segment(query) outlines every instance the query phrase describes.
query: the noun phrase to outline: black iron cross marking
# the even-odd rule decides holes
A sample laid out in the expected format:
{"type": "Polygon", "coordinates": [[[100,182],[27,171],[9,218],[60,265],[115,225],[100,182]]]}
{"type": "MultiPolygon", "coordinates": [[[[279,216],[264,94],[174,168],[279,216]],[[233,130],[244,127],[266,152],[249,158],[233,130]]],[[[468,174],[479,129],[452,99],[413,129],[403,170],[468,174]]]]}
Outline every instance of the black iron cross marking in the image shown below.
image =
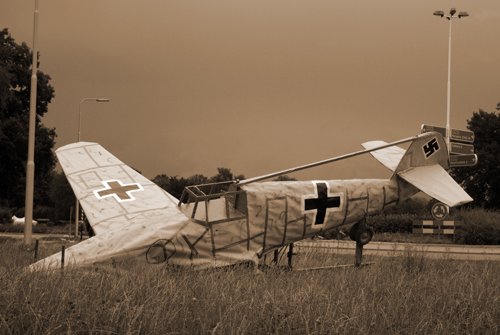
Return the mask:
{"type": "Polygon", "coordinates": [[[317,210],[315,225],[319,225],[324,223],[327,208],[340,208],[340,196],[328,197],[328,188],[326,182],[317,182],[316,185],[317,190],[318,198],[309,199],[305,199],[305,205],[304,207],[305,211],[312,210],[317,210]]]}
{"type": "Polygon", "coordinates": [[[137,183],[124,185],[120,181],[116,180],[110,180],[108,181],[104,181],[102,182],[105,187],[106,188],[94,191],[94,193],[98,199],[100,199],[112,196],[119,202],[136,199],[129,193],[136,191],[142,191],[143,189],[140,184],[137,183]]]}
{"type": "Polygon", "coordinates": [[[423,146],[423,150],[426,157],[427,159],[440,149],[439,145],[435,137],[433,139],[423,146]]]}

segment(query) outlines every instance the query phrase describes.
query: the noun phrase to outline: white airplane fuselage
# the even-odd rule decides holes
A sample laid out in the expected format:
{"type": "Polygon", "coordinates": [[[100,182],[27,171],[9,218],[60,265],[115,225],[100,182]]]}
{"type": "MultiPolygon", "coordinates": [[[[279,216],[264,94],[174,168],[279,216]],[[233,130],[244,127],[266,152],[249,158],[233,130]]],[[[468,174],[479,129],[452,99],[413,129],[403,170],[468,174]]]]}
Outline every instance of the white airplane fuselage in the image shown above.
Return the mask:
{"type": "Polygon", "coordinates": [[[403,197],[410,196],[419,191],[402,180],[388,179],[309,181],[274,182],[255,183],[243,186],[236,201],[231,194],[206,201],[196,201],[181,205],[181,210],[192,219],[189,228],[180,230],[178,236],[163,243],[169,263],[184,263],[189,259],[193,265],[200,265],[207,262],[234,263],[234,255],[241,255],[243,260],[254,260],[275,249],[317,234],[326,230],[355,223],[370,215],[378,214],[388,206],[395,204],[403,197]]]}

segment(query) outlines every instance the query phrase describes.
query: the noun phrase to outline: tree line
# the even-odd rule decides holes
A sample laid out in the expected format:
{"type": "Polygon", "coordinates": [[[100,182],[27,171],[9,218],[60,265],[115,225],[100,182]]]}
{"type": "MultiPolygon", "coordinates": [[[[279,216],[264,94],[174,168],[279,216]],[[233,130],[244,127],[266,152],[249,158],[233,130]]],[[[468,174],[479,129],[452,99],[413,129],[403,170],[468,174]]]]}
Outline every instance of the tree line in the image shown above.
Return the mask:
{"type": "MultiPolygon", "coordinates": [[[[7,29],[1,29],[0,34],[0,222],[7,220],[14,214],[23,216],[28,138],[28,127],[32,52],[25,43],[17,44],[7,29]]],[[[48,105],[55,96],[55,90],[51,83],[50,76],[38,70],[36,131],[35,148],[35,168],[34,218],[50,218],[56,220],[67,218],[74,201],[73,193],[64,175],[54,170],[56,159],[53,151],[56,135],[56,129],[46,127],[41,120],[48,111],[48,105]]],[[[500,209],[500,133],[500,114],[496,112],[487,112],[480,109],[467,122],[467,128],[475,133],[475,149],[479,159],[478,166],[452,169],[452,175],[476,201],[471,205],[491,209],[500,209]]],[[[236,175],[228,168],[219,167],[216,175],[209,177],[198,174],[186,178],[161,174],[153,178],[154,182],[174,196],[180,197],[185,186],[245,178],[241,175],[236,175]]],[[[280,180],[290,180],[287,176],[280,180]]]]}

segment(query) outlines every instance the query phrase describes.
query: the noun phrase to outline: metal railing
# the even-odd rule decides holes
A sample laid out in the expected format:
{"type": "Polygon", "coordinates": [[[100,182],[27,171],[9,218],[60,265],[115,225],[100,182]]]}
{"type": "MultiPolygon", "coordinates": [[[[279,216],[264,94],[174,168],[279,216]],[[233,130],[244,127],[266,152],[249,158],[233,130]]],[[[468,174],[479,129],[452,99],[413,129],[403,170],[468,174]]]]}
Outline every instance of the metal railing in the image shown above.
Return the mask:
{"type": "Polygon", "coordinates": [[[237,220],[246,219],[246,192],[237,187],[234,181],[227,181],[223,182],[187,186],[183,191],[178,204],[179,208],[183,204],[189,204],[194,203],[191,218],[195,221],[206,225],[220,223],[237,220]],[[208,205],[211,200],[222,198],[222,196],[225,200],[225,205],[226,219],[218,220],[210,220],[208,210],[208,205]],[[197,209],[200,202],[205,202],[205,220],[195,219],[197,209]],[[230,214],[236,210],[238,215],[235,216],[230,214]]]}

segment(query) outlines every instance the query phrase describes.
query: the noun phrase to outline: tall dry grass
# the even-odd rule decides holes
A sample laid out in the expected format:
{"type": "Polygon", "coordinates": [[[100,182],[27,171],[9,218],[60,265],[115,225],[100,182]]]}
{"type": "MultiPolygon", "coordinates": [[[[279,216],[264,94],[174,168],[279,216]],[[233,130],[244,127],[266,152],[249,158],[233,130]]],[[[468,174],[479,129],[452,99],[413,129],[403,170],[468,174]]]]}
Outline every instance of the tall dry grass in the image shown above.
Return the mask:
{"type": "MultiPolygon", "coordinates": [[[[377,263],[368,267],[296,272],[288,272],[275,269],[259,272],[247,267],[201,271],[144,265],[131,262],[70,271],[46,273],[31,273],[24,271],[22,266],[30,262],[33,255],[22,250],[20,242],[2,241],[0,245],[0,334],[7,334],[285,334],[494,334],[500,332],[500,265],[492,262],[429,261],[416,252],[399,258],[376,258],[377,263]]],[[[298,266],[318,266],[329,264],[352,262],[352,257],[310,253],[298,254],[296,261],[298,266]]]]}

